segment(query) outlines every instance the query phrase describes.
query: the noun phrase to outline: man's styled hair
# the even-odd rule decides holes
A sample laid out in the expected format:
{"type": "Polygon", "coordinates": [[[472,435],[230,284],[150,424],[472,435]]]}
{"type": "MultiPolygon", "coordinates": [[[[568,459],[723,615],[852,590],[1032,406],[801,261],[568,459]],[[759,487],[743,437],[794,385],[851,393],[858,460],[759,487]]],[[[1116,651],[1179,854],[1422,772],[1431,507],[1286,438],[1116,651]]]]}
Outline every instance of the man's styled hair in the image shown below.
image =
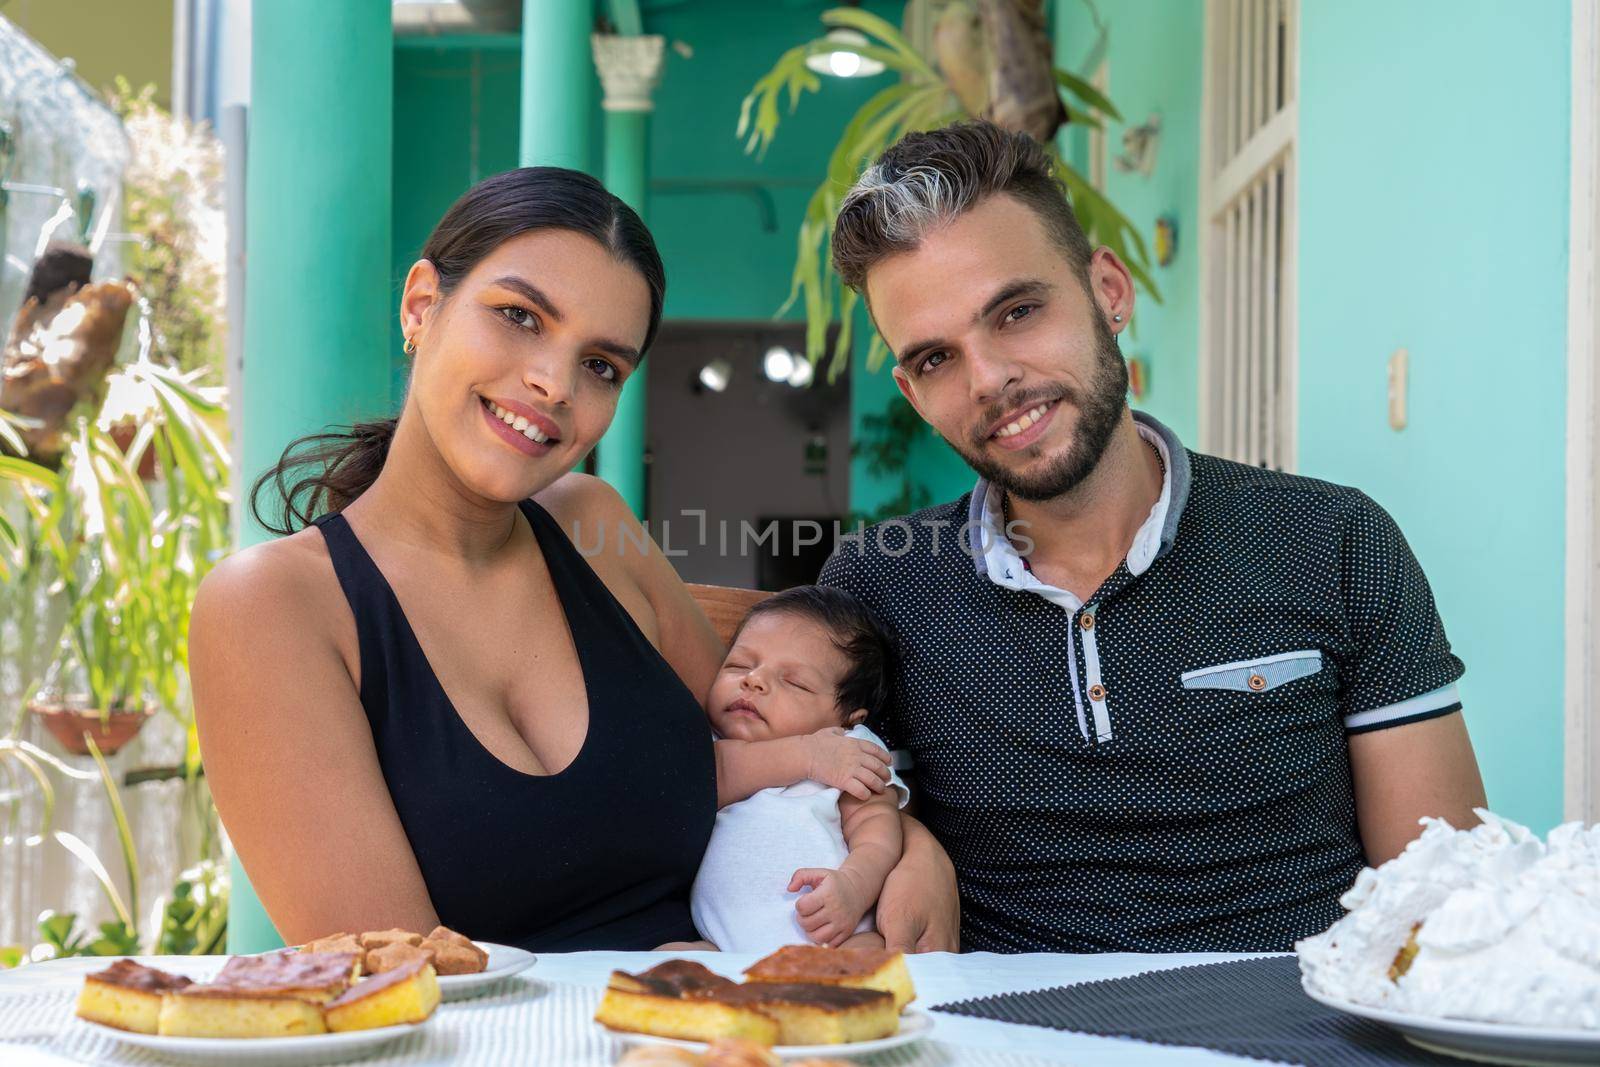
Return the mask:
{"type": "Polygon", "coordinates": [[[931,131],[908,133],[865,170],[843,201],[832,235],[832,258],[835,269],[846,286],[862,292],[868,268],[891,254],[915,249],[930,231],[947,224],[992,195],[1007,193],[1031,208],[1040,218],[1082,282],[1088,286],[1088,264],[1093,251],[1054,172],[1053,163],[1047,152],[1026,133],[1010,131],[987,121],[969,121],[931,131]]]}
{"type": "Polygon", "coordinates": [[[834,587],[807,585],[784,590],[757,603],[740,624],[739,631],[760,615],[784,614],[815,623],[824,629],[835,646],[846,655],[849,665],[838,684],[837,703],[843,717],[860,708],[866,709],[869,718],[881,712],[888,704],[897,654],[893,632],[878,614],[855,596],[834,587]]]}

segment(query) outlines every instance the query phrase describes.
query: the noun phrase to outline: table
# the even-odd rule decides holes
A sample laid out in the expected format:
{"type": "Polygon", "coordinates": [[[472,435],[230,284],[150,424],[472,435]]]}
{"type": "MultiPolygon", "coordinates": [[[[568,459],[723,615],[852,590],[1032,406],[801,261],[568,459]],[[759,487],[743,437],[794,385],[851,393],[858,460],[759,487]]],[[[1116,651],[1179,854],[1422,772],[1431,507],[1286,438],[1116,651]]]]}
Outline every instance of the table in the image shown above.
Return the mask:
{"type": "MultiPolygon", "coordinates": [[[[559,1064],[565,1067],[604,1067],[614,1062],[623,1048],[590,1020],[611,969],[640,971],[670,956],[663,953],[583,952],[545,955],[523,976],[507,980],[479,997],[443,1005],[427,1028],[358,1061],[364,1065],[420,1065],[559,1064]]],[[[861,1060],[882,1067],[1034,1067],[1067,1063],[1088,1067],[1256,1063],[1200,1049],[1168,1048],[1123,1039],[1103,1038],[932,1012],[936,1027],[930,1041],[861,1060]]],[[[161,1062],[142,1052],[125,1051],[115,1041],[75,1022],[71,1014],[83,974],[104,967],[105,960],[68,959],[0,973],[0,1062],[9,1067],[79,1063],[150,1066],[161,1062]]],[[[920,1008],[977,997],[1124,976],[1162,968],[1248,958],[1240,954],[1104,955],[933,953],[908,957],[920,1008]]],[[[148,964],[204,980],[220,966],[221,957],[141,957],[148,964]]],[[[732,977],[756,957],[735,953],[682,953],[732,977]]]]}

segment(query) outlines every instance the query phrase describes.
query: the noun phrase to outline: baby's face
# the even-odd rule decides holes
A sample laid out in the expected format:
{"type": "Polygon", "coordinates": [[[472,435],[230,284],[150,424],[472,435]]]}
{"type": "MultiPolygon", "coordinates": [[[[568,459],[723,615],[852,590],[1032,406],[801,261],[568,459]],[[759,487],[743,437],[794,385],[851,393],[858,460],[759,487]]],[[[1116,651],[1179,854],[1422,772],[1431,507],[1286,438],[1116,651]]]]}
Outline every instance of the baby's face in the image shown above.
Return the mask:
{"type": "Polygon", "coordinates": [[[758,616],[745,625],[714,681],[706,706],[713,726],[725,738],[752,741],[810,734],[822,729],[843,725],[837,702],[837,686],[850,664],[821,625],[781,611],[758,616]]]}

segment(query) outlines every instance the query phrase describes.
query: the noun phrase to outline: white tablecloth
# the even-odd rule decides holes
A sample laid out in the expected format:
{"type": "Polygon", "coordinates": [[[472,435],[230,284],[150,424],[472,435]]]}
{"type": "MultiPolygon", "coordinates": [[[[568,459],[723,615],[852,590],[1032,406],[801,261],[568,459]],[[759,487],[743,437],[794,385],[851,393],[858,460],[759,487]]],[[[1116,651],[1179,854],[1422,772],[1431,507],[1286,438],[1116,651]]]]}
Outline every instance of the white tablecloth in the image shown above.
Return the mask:
{"type": "MultiPolygon", "coordinates": [[[[591,1019],[611,969],[639,971],[669,956],[656,953],[589,952],[545,955],[523,976],[507,980],[479,997],[443,1005],[427,1028],[358,1061],[374,1065],[479,1065],[546,1064],[599,1067],[613,1063],[623,1048],[591,1019]]],[[[931,1012],[936,1026],[929,1041],[864,1059],[863,1063],[897,1067],[1029,1067],[1062,1063],[1132,1067],[1256,1062],[1199,1049],[1172,1048],[931,1012]]],[[[71,1014],[83,973],[102,968],[106,961],[70,959],[0,973],[0,1065],[85,1063],[145,1066],[163,1062],[147,1053],[128,1051],[110,1038],[76,1022],[71,1014]]],[[[921,1009],[958,1000],[1131,975],[1150,970],[1246,957],[1215,954],[1171,955],[933,954],[908,957],[921,1009]]],[[[203,980],[220,965],[220,958],[152,957],[143,962],[203,980]]],[[[746,954],[687,954],[732,977],[754,959],[746,954]]]]}

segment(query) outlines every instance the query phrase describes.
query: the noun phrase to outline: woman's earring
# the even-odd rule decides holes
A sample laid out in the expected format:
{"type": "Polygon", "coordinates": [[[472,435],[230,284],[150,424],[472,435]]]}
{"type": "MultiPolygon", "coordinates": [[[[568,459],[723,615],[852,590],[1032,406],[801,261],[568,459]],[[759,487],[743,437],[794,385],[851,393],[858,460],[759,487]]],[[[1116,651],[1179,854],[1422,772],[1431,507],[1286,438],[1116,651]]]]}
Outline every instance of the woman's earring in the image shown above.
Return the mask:
{"type": "Polygon", "coordinates": [[[409,356],[414,356],[417,350],[415,343],[411,338],[407,337],[403,344],[403,352],[409,356]]]}
{"type": "Polygon", "coordinates": [[[1123,320],[1123,316],[1119,314],[1115,314],[1113,317],[1113,321],[1120,324],[1123,320]]]}

